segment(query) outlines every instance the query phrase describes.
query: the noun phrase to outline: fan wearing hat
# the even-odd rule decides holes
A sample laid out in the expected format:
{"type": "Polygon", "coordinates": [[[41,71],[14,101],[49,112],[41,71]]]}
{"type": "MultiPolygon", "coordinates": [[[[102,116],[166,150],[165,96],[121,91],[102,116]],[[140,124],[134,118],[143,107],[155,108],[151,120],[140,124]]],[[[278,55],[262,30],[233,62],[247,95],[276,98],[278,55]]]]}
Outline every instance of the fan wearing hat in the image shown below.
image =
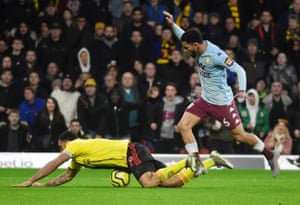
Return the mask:
{"type": "Polygon", "coordinates": [[[104,130],[103,126],[104,122],[103,114],[107,105],[107,100],[105,96],[99,92],[98,93],[97,84],[94,78],[89,78],[85,81],[84,86],[84,92],[79,98],[77,104],[78,119],[80,119],[80,123],[81,123],[84,131],[88,132],[91,138],[99,138],[103,136],[104,135],[103,130],[104,130]]]}

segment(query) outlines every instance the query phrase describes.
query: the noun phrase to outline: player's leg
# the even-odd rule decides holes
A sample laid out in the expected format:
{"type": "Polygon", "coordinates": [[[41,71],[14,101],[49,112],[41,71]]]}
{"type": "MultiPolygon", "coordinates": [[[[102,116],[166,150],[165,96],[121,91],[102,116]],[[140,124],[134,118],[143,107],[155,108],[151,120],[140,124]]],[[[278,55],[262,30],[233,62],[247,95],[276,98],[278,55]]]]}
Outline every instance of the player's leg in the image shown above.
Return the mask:
{"type": "Polygon", "coordinates": [[[190,165],[196,176],[202,175],[206,173],[207,171],[203,165],[199,157],[199,151],[197,142],[192,130],[192,129],[196,124],[200,122],[201,118],[198,116],[189,112],[184,112],[184,113],[181,119],[178,124],[178,128],[182,136],[182,138],[185,144],[185,148],[188,153],[189,153],[191,160],[189,161],[190,165]]]}
{"type": "MultiPolygon", "coordinates": [[[[186,184],[194,178],[194,173],[191,168],[188,167],[184,167],[176,174],[165,180],[161,181],[160,186],[169,187],[178,187],[182,186],[186,184]]],[[[208,169],[217,166],[228,167],[226,168],[232,169],[233,167],[233,165],[227,160],[221,156],[218,152],[214,151],[210,154],[210,155],[208,159],[204,160],[203,163],[207,170],[208,169]]],[[[161,170],[159,170],[155,173],[157,173],[161,170]]]]}
{"type": "Polygon", "coordinates": [[[253,149],[259,152],[260,153],[264,154],[264,155],[268,161],[272,171],[272,175],[275,176],[277,176],[279,172],[279,168],[277,164],[276,160],[272,151],[265,146],[264,142],[255,135],[247,132],[243,129],[242,124],[239,124],[238,126],[231,130],[231,132],[233,136],[236,140],[240,142],[245,143],[253,147],[253,149]]]}

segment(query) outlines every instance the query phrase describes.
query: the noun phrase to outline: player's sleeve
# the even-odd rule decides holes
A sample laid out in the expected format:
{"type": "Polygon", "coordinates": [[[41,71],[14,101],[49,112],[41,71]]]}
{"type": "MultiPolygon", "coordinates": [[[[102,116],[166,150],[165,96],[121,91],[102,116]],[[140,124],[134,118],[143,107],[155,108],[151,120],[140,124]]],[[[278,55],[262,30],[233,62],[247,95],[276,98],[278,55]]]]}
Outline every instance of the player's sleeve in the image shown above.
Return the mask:
{"type": "Polygon", "coordinates": [[[179,26],[174,23],[173,25],[172,23],[172,29],[174,33],[179,40],[181,40],[182,37],[185,31],[179,27],[179,26]]]}
{"type": "Polygon", "coordinates": [[[236,62],[227,55],[224,53],[219,53],[216,55],[218,55],[216,59],[216,63],[219,65],[228,69],[231,71],[236,73],[238,78],[239,86],[239,90],[242,91],[246,91],[246,84],[247,82],[246,77],[246,73],[244,69],[236,62]]]}
{"type": "Polygon", "coordinates": [[[74,159],[75,159],[78,154],[77,155],[78,151],[78,148],[77,144],[72,143],[68,143],[64,151],[62,152],[66,154],[72,159],[70,164],[69,167],[71,169],[76,170],[80,170],[82,166],[80,164],[76,163],[74,159]]]}

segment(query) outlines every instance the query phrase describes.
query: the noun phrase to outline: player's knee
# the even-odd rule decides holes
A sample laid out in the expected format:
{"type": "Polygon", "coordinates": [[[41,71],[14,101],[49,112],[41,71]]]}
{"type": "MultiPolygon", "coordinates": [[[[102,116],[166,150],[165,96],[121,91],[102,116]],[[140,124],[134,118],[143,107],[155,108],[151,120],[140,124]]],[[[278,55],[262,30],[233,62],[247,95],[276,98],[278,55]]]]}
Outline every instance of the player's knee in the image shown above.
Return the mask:
{"type": "Polygon", "coordinates": [[[190,129],[188,125],[185,123],[181,122],[180,121],[177,125],[179,131],[182,132],[186,131],[190,129]]]}
{"type": "Polygon", "coordinates": [[[245,141],[244,140],[244,135],[240,134],[235,134],[237,135],[234,135],[235,140],[241,142],[245,141]]]}

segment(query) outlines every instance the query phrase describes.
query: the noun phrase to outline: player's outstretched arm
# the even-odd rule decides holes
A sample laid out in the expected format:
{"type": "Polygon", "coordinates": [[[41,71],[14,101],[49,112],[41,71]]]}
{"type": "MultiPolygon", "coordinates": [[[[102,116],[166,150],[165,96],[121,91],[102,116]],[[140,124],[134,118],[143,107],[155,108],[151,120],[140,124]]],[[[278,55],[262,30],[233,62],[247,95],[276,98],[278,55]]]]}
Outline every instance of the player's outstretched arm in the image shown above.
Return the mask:
{"type": "Polygon", "coordinates": [[[172,14],[168,13],[170,12],[164,11],[163,12],[163,13],[165,17],[167,23],[172,29],[174,33],[179,40],[181,40],[182,35],[184,34],[184,30],[183,30],[178,26],[175,24],[172,14]]]}
{"type": "Polygon", "coordinates": [[[43,183],[35,182],[31,185],[34,186],[38,187],[51,186],[58,186],[70,181],[74,178],[79,171],[79,170],[72,169],[68,168],[65,172],[61,174],[54,179],[50,181],[43,183]]]}
{"type": "Polygon", "coordinates": [[[71,157],[64,153],[61,153],[58,157],[53,160],[49,162],[42,168],[32,177],[28,180],[20,184],[15,184],[11,186],[16,187],[29,187],[33,185],[33,183],[34,183],[40,179],[45,178],[43,177],[47,176],[53,172],[61,165],[65,162],[69,160],[70,158],[71,157]]]}

